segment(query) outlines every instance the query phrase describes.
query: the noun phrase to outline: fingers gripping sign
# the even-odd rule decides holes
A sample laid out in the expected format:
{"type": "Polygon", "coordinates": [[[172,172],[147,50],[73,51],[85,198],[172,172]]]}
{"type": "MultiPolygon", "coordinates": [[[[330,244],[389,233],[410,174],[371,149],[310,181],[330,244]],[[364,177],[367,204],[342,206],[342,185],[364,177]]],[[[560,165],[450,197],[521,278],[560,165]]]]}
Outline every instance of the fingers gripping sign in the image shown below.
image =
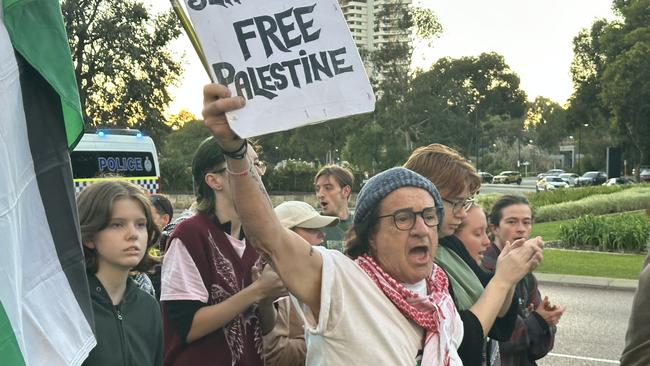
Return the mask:
{"type": "Polygon", "coordinates": [[[238,96],[232,97],[230,91],[226,86],[218,84],[209,84],[205,86],[203,91],[204,95],[203,116],[205,125],[210,129],[212,133],[224,150],[231,151],[236,150],[241,144],[241,140],[231,128],[225,113],[242,108],[245,104],[245,99],[238,96]]]}

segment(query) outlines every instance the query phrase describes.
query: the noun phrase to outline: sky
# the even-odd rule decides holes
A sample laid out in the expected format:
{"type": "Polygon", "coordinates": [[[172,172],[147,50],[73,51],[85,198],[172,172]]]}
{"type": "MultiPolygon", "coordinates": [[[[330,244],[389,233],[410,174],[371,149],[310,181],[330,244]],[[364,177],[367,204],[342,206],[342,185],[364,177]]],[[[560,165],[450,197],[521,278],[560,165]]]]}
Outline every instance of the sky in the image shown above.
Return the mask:
{"type": "MultiPolygon", "coordinates": [[[[414,56],[414,66],[426,69],[438,59],[447,56],[455,58],[466,56],[476,56],[483,52],[496,52],[504,56],[507,65],[520,76],[522,89],[527,93],[529,100],[534,100],[536,96],[545,96],[563,105],[572,92],[572,84],[569,69],[573,57],[572,40],[582,28],[589,28],[596,18],[614,19],[610,0],[418,0],[416,4],[429,8],[435,13],[443,27],[443,34],[431,42],[431,47],[417,46],[414,56]]],[[[210,81],[184,33],[172,48],[184,56],[183,67],[185,71],[178,86],[170,88],[174,99],[167,111],[175,114],[182,109],[188,109],[199,117],[202,106],[202,86],[210,81]]],[[[157,11],[169,8],[169,2],[158,0],[145,0],[157,11]]]]}

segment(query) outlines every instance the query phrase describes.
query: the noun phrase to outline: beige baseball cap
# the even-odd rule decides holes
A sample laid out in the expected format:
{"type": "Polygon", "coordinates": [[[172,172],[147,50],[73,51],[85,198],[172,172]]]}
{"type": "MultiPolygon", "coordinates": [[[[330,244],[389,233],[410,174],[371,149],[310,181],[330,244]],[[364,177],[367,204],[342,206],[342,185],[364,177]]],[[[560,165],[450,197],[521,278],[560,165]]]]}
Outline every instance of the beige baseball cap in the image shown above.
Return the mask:
{"type": "Polygon", "coordinates": [[[335,226],[340,222],[338,217],[320,215],[311,205],[301,201],[287,201],[277,206],[274,210],[283,227],[291,229],[291,228],[298,227],[312,229],[318,229],[330,226],[335,226]]]}

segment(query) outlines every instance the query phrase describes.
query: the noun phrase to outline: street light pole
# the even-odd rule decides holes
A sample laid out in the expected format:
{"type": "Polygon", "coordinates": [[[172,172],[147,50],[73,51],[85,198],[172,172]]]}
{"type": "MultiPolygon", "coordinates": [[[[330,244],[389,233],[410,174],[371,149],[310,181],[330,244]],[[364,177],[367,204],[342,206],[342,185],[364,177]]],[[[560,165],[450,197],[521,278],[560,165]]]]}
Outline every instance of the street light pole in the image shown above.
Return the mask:
{"type": "Polygon", "coordinates": [[[475,105],[474,109],[475,115],[475,120],[476,140],[476,170],[479,171],[479,158],[480,138],[480,134],[478,116],[478,105],[475,105]]]}
{"type": "Polygon", "coordinates": [[[578,144],[579,142],[578,151],[578,157],[577,155],[578,161],[578,174],[582,175],[581,162],[582,158],[581,141],[581,131],[583,126],[588,128],[589,124],[585,123],[579,126],[578,135],[578,144]]]}

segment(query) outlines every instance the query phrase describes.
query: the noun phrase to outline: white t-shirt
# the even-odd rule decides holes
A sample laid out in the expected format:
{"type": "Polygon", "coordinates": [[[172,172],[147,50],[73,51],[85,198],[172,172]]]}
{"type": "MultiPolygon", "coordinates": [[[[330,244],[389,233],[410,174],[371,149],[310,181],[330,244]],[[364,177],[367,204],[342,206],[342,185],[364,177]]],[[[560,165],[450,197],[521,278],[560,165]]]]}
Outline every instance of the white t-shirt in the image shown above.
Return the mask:
{"type": "MultiPolygon", "coordinates": [[[[355,365],[395,365],[404,366],[415,365],[423,350],[424,329],[405,317],[356,263],[340,252],[319,247],[314,247],[323,257],[320,311],[317,325],[303,319],[305,323],[307,350],[307,366],[332,365],[350,366],[355,365]]],[[[456,351],[462,339],[462,323],[457,313],[455,319],[444,319],[440,328],[451,331],[455,347],[449,351],[452,353],[452,365],[462,365],[456,351]]],[[[308,306],[300,303],[292,296],[300,313],[312,314],[308,306]]]]}

